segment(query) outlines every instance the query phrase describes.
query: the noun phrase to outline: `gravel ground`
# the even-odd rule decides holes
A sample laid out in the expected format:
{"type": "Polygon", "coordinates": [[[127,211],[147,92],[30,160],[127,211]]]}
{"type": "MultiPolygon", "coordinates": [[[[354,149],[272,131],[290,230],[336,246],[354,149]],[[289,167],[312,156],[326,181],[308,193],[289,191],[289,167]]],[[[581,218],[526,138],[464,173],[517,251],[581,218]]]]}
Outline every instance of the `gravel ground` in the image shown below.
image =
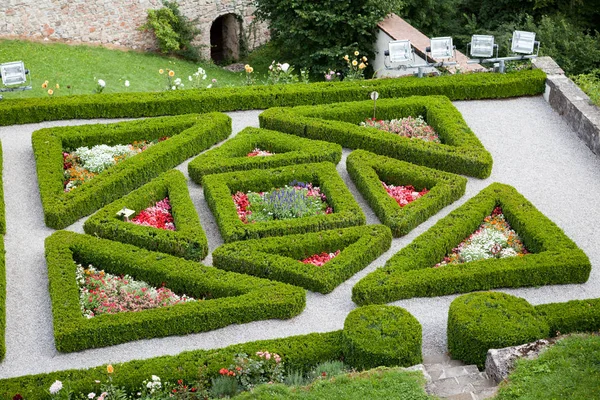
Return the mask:
{"type": "MultiPolygon", "coordinates": [[[[383,264],[394,254],[448,213],[462,204],[492,182],[501,182],[513,185],[546,215],[560,226],[589,256],[594,268],[587,284],[508,290],[503,291],[522,297],[535,304],[600,297],[600,225],[596,222],[600,217],[598,202],[600,198],[600,159],[593,154],[541,97],[506,100],[455,102],[465,119],[494,157],[493,176],[485,180],[469,179],[465,196],[424,223],[404,238],[394,239],[391,249],[362,271],[327,295],[308,292],[306,310],[295,318],[284,321],[274,320],[235,325],[205,333],[138,341],[110,347],[67,354],[58,353],[54,346],[43,242],[53,230],[44,226],[30,137],[33,131],[44,127],[95,123],[108,121],[63,121],[0,128],[0,136],[4,150],[4,183],[7,213],[6,255],[7,271],[7,354],[0,366],[0,378],[72,368],[80,368],[177,353],[185,350],[219,348],[235,343],[341,329],[346,316],[355,306],[351,299],[351,289],[357,281],[383,264]]],[[[398,301],[392,304],[407,308],[423,325],[423,353],[430,355],[444,353],[446,349],[446,327],[448,306],[456,296],[444,296],[435,298],[420,298],[398,301]]],[[[216,224],[205,202],[201,187],[189,181],[189,189],[208,237],[211,251],[222,243],[216,224]]],[[[378,223],[378,219],[368,207],[349,178],[345,168],[345,158],[349,153],[346,149],[338,170],[366,214],[368,223],[378,223]]],[[[258,111],[231,113],[235,133],[246,126],[258,126],[258,111]]],[[[83,220],[68,228],[81,233],[83,220]]],[[[187,162],[177,168],[187,174],[187,162]]],[[[210,265],[212,261],[210,255],[204,262],[210,265]]]]}

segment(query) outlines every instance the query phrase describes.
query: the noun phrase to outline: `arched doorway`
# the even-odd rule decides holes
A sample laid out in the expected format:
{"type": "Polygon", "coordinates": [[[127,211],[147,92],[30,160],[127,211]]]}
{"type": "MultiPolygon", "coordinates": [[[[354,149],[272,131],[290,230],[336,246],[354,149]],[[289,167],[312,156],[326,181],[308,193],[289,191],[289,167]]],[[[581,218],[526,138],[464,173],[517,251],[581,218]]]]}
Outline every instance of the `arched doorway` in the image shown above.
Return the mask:
{"type": "Polygon", "coordinates": [[[241,22],[235,14],[226,14],[219,17],[213,21],[210,31],[211,55],[211,59],[216,63],[221,63],[231,61],[237,61],[239,58],[240,44],[241,22]]]}

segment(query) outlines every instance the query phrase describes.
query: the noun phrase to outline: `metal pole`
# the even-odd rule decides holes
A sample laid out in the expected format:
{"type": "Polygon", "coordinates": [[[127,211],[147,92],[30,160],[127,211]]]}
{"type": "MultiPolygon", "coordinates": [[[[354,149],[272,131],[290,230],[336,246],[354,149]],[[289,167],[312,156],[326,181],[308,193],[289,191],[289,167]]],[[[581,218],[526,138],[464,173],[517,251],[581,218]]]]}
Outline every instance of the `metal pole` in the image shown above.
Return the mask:
{"type": "Polygon", "coordinates": [[[423,67],[418,67],[418,77],[421,78],[423,77],[423,67]]]}
{"type": "Polygon", "coordinates": [[[505,73],[505,60],[501,60],[503,59],[499,60],[499,72],[501,73],[505,73]]]}

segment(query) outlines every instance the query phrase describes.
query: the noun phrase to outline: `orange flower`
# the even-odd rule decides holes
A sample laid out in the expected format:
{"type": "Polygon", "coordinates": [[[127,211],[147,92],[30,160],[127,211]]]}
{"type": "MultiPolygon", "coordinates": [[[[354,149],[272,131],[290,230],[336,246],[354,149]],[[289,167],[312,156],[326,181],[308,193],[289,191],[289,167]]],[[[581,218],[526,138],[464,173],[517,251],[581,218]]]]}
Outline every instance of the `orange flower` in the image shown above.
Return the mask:
{"type": "Polygon", "coordinates": [[[114,372],[114,368],[113,366],[109,364],[107,367],[107,371],[110,375],[111,374],[114,372]]]}
{"type": "Polygon", "coordinates": [[[171,70],[168,72],[168,73],[170,77],[173,77],[175,74],[175,72],[171,70]]]}
{"type": "Polygon", "coordinates": [[[48,85],[45,81],[42,85],[42,88],[45,88],[43,89],[47,88],[48,85]]]}

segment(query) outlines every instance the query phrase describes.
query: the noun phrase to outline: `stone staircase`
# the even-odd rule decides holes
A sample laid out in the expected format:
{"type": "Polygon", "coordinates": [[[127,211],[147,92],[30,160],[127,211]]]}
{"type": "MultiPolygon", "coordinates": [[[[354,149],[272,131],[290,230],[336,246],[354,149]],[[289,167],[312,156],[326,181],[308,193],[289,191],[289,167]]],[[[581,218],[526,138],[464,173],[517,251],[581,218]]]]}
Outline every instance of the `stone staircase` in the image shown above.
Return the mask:
{"type": "Polygon", "coordinates": [[[438,355],[434,356],[424,356],[423,360],[424,370],[424,374],[428,381],[426,388],[427,393],[437,396],[443,399],[460,400],[479,400],[494,397],[497,391],[497,386],[494,380],[490,379],[485,372],[480,372],[476,365],[466,365],[457,360],[453,360],[445,355],[438,355]]]}

